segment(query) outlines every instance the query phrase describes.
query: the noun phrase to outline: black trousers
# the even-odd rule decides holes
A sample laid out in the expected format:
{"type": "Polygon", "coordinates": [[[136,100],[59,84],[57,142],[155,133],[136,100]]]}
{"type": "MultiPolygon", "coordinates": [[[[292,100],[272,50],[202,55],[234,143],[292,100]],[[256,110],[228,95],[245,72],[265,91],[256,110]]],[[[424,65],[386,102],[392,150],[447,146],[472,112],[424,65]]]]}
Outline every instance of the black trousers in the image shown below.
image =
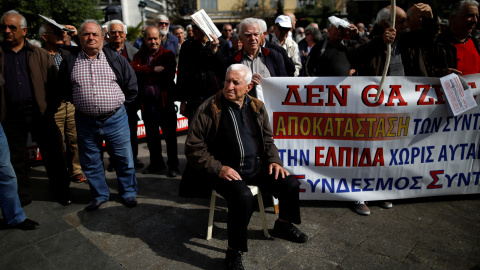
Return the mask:
{"type": "Polygon", "coordinates": [[[138,140],[137,133],[138,117],[137,113],[140,108],[136,102],[137,101],[133,101],[127,108],[128,123],[130,131],[130,139],[132,150],[134,160],[138,157],[138,140]]]}
{"type": "Polygon", "coordinates": [[[143,107],[143,118],[145,126],[147,144],[150,154],[150,165],[160,166],[164,163],[162,155],[162,149],[159,131],[159,127],[161,127],[167,148],[167,158],[168,156],[167,165],[172,170],[178,170],[179,161],[178,158],[178,152],[176,132],[177,122],[177,118],[174,105],[169,103],[166,107],[162,107],[161,104],[144,102],[143,107]]]}
{"type": "Polygon", "coordinates": [[[229,181],[216,177],[213,183],[213,188],[227,201],[228,209],[227,231],[228,237],[228,247],[245,252],[248,251],[247,240],[247,228],[254,209],[254,198],[250,190],[247,185],[256,185],[262,190],[270,192],[274,196],[279,199],[279,210],[280,208],[279,218],[297,224],[301,224],[299,201],[299,185],[297,180],[291,176],[284,178],[279,177],[276,181],[273,175],[269,175],[267,168],[263,168],[258,175],[252,178],[242,177],[242,180],[229,181]]]}
{"type": "Polygon", "coordinates": [[[11,106],[7,111],[6,117],[2,124],[6,134],[10,150],[11,161],[17,177],[18,189],[18,194],[22,197],[26,196],[31,197],[30,185],[26,170],[26,149],[28,133],[31,133],[33,139],[38,145],[48,177],[57,196],[68,195],[70,181],[63,153],[63,141],[59,129],[55,122],[53,114],[48,114],[42,117],[39,111],[35,106],[29,107],[23,107],[11,106]]]}

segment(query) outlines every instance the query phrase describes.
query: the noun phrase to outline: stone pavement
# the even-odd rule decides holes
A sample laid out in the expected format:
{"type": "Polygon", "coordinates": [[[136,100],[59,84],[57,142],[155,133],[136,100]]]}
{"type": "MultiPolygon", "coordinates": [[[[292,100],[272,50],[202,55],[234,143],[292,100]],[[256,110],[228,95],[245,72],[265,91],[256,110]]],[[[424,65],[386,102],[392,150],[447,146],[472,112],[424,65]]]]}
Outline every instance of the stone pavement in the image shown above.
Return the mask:
{"type": "MultiPolygon", "coordinates": [[[[206,240],[209,199],[182,199],[177,195],[180,177],[170,179],[164,175],[144,175],[137,169],[139,191],[138,196],[139,205],[135,208],[127,208],[119,202],[115,173],[107,173],[107,179],[111,188],[112,198],[95,212],[85,212],[84,207],[90,201],[88,183],[72,184],[74,204],[64,207],[51,200],[51,193],[43,166],[33,167],[30,173],[35,192],[34,202],[25,208],[28,217],[40,223],[40,228],[34,231],[0,230],[0,269],[182,269],[222,269],[226,244],[226,203],[221,199],[217,200],[213,237],[210,241],[206,240]]],[[[476,269],[480,269],[480,194],[460,196],[454,196],[395,201],[392,209],[386,210],[370,204],[372,214],[368,217],[358,215],[351,209],[352,203],[328,201],[301,201],[303,223],[299,226],[310,238],[306,244],[297,244],[278,239],[266,239],[263,235],[259,213],[255,212],[249,227],[249,252],[244,255],[245,269],[476,269]]],[[[271,229],[276,217],[273,211],[273,206],[266,207],[268,224],[271,229]]],[[[140,159],[148,165],[148,152],[143,142],[140,146],[140,159]]],[[[180,136],[179,149],[182,154],[185,136],[180,136]]],[[[185,167],[185,157],[180,154],[181,170],[185,167]]]]}

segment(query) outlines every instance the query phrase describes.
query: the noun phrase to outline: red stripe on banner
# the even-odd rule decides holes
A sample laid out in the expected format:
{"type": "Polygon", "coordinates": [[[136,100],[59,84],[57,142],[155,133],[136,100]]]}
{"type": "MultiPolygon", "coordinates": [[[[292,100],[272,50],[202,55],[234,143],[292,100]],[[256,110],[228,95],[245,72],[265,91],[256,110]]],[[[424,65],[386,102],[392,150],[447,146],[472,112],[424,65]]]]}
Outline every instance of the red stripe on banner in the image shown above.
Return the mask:
{"type": "Polygon", "coordinates": [[[273,114],[273,133],[275,139],[310,139],[343,140],[376,141],[397,139],[400,137],[407,137],[410,119],[406,114],[343,114],[321,113],[276,112],[273,114]]]}

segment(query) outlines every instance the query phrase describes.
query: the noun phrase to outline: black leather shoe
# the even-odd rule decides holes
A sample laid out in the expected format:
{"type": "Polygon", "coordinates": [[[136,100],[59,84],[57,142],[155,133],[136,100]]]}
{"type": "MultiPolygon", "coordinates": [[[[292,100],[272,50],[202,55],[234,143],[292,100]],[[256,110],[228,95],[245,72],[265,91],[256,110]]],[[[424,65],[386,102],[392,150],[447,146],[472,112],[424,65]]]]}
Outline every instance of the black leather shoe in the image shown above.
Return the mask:
{"type": "Polygon", "coordinates": [[[166,167],[165,164],[156,165],[154,164],[149,164],[142,172],[142,174],[153,174],[162,172],[166,167]]]}
{"type": "Polygon", "coordinates": [[[277,238],[281,238],[287,240],[298,243],[304,243],[308,240],[308,236],[302,232],[292,224],[289,222],[280,222],[278,219],[275,223],[274,228],[272,232],[272,236],[277,238]]]}
{"type": "Polygon", "coordinates": [[[72,200],[70,195],[60,195],[62,196],[58,196],[57,201],[61,204],[65,206],[70,205],[72,204],[72,200]]]}
{"type": "Polygon", "coordinates": [[[91,201],[85,208],[86,211],[92,211],[97,210],[100,206],[101,204],[105,203],[105,201],[101,201],[97,199],[95,199],[91,201]]]}
{"type": "Polygon", "coordinates": [[[244,254],[240,251],[229,249],[228,248],[226,254],[225,265],[226,269],[231,270],[243,270],[244,268],[242,261],[242,254],[244,254]]]}
{"type": "Polygon", "coordinates": [[[114,164],[111,162],[110,162],[107,168],[107,171],[110,172],[114,172],[115,170],[114,164]]]}
{"type": "Polygon", "coordinates": [[[27,218],[22,222],[13,227],[21,230],[34,230],[38,228],[39,227],[39,223],[36,222],[27,218]]]}
{"type": "Polygon", "coordinates": [[[170,178],[177,177],[179,174],[178,169],[173,169],[172,171],[170,168],[167,174],[167,177],[172,177],[170,178]]]}
{"type": "Polygon", "coordinates": [[[137,168],[142,168],[144,167],[144,163],[137,158],[135,158],[134,161],[134,167],[137,168]]]}
{"type": "Polygon", "coordinates": [[[137,205],[137,201],[135,197],[133,196],[129,197],[128,197],[124,199],[123,200],[124,204],[128,207],[131,208],[135,207],[137,205]]]}

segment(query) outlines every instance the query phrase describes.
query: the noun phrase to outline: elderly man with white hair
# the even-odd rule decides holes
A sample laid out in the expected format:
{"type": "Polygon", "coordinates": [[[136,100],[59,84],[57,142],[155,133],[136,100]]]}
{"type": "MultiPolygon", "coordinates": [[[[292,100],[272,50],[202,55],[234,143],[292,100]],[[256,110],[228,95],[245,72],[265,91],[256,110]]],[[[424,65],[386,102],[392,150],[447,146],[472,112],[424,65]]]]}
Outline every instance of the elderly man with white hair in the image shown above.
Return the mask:
{"type": "Polygon", "coordinates": [[[175,55],[176,57],[178,50],[178,38],[175,36],[169,33],[169,28],[170,22],[168,17],[162,14],[161,14],[156,17],[155,22],[155,23],[159,29],[160,33],[161,44],[164,49],[171,50],[175,55]]]}
{"type": "Polygon", "coordinates": [[[286,77],[287,73],[285,69],[284,61],[281,55],[276,51],[262,47],[262,38],[263,38],[257,19],[253,18],[245,18],[237,27],[240,32],[240,40],[242,41],[243,47],[238,53],[229,57],[227,61],[227,67],[235,63],[243,64],[249,67],[253,73],[252,82],[254,83],[254,87],[251,92],[252,96],[257,97],[262,100],[263,98],[263,92],[261,91],[260,84],[262,78],[277,77],[286,77]]]}
{"type": "Polygon", "coordinates": [[[459,1],[454,7],[449,17],[449,28],[438,35],[435,44],[431,57],[432,61],[430,62],[433,66],[432,75],[438,77],[453,73],[464,75],[478,73],[480,72],[480,41],[471,34],[478,23],[479,11],[479,2],[471,0],[459,1]]]}
{"type": "Polygon", "coordinates": [[[133,60],[133,56],[139,51],[129,43],[131,42],[126,42],[127,28],[123,22],[119,20],[111,20],[108,24],[109,43],[106,47],[112,49],[118,53],[123,56],[130,62],[133,60]]]}
{"type": "MultiPolygon", "coordinates": [[[[233,64],[227,69],[224,88],[215,95],[209,98],[199,107],[190,127],[185,144],[185,153],[189,167],[197,172],[192,175],[193,181],[199,182],[203,185],[214,188],[228,203],[228,219],[227,224],[228,244],[225,263],[226,269],[243,269],[242,258],[242,253],[248,251],[247,240],[247,228],[253,212],[253,196],[248,185],[257,185],[262,190],[268,191],[279,199],[280,213],[272,231],[272,236],[303,244],[309,237],[293,225],[301,223],[299,203],[299,187],[298,183],[283,166],[278,150],[274,143],[272,132],[266,108],[262,101],[248,95],[253,86],[251,68],[241,64],[233,64]]],[[[181,184],[181,188],[192,188],[194,187],[181,184]]]]}

